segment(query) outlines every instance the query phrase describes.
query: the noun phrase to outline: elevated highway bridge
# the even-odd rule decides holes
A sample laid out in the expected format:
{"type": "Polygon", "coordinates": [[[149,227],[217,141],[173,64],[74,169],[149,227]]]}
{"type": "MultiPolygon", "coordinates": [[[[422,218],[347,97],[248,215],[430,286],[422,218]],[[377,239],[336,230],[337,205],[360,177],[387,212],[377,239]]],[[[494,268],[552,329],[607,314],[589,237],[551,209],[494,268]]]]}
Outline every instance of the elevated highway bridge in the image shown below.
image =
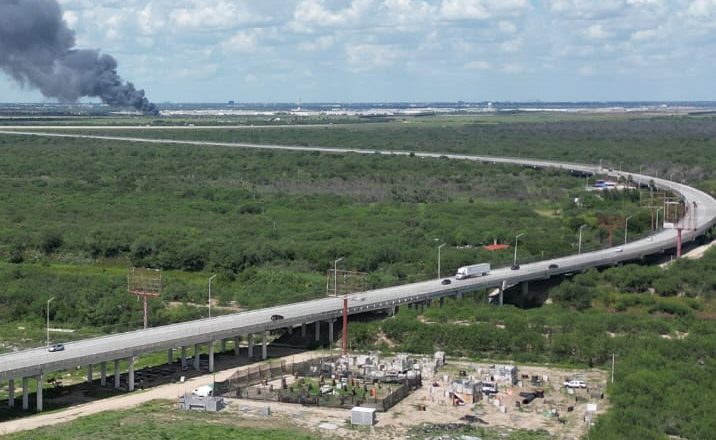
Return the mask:
{"type": "MultiPolygon", "coordinates": [[[[186,363],[185,348],[194,346],[196,354],[201,346],[208,345],[210,371],[214,370],[214,350],[217,342],[233,339],[237,355],[240,338],[247,338],[249,355],[253,355],[255,337],[260,339],[261,358],[266,358],[268,335],[271,330],[300,328],[304,337],[311,323],[317,339],[321,325],[326,326],[332,340],[334,323],[343,314],[343,299],[331,297],[273,307],[88,339],[65,344],[65,351],[50,353],[44,347],[0,355],[0,381],[8,381],[10,394],[9,404],[14,405],[16,380],[22,382],[23,408],[28,409],[29,379],[42,385],[46,373],[88,365],[90,379],[92,365],[100,365],[102,384],[107,381],[107,363],[114,362],[114,386],[120,387],[120,361],[128,361],[127,390],[134,390],[134,362],[136,357],[150,352],[167,351],[169,360],[173,359],[173,350],[179,350],[182,364],[186,363]],[[284,319],[272,320],[272,315],[281,315],[284,319]]],[[[399,305],[421,304],[482,289],[498,288],[585,270],[594,267],[610,266],[676,248],[680,232],[668,229],[621,246],[525,264],[518,270],[496,268],[486,276],[461,280],[452,279],[450,285],[443,285],[439,279],[367,291],[351,295],[347,314],[354,314],[384,310],[392,314],[399,305]]],[[[361,150],[354,149],[171,140],[0,130],[0,134],[113,140],[121,142],[175,144],[209,147],[247,148],[348,154],[412,155],[428,158],[446,157],[453,160],[466,160],[491,164],[508,164],[544,168],[554,168],[589,174],[598,174],[608,172],[598,166],[554,161],[454,154],[361,150]]],[[[650,176],[625,172],[607,171],[613,176],[630,178],[637,184],[655,184],[657,188],[678,193],[691,208],[683,221],[689,225],[682,238],[684,242],[693,241],[716,224],[716,200],[707,194],[690,186],[650,176]]],[[[42,387],[37,386],[37,411],[42,411],[42,387]]],[[[194,368],[200,369],[199,357],[195,355],[193,360],[194,368]]]]}

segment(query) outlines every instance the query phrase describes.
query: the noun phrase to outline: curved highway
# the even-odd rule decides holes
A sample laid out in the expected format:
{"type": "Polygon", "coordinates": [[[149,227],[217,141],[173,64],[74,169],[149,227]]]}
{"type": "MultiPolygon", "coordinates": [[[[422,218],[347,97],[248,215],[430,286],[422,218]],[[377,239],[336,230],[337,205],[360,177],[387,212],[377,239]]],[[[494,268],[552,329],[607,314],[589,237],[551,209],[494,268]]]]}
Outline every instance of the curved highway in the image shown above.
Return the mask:
{"type": "MultiPolygon", "coordinates": [[[[49,353],[45,347],[0,355],[0,381],[39,376],[44,373],[97,363],[129,358],[145,353],[213,342],[218,340],[264,332],[273,329],[291,327],[317,322],[333,322],[342,315],[343,298],[326,298],[204,319],[67,343],[64,351],[49,353]],[[276,321],[270,320],[273,314],[283,315],[284,319],[276,321]]],[[[507,268],[494,269],[486,276],[458,281],[453,278],[450,285],[442,285],[439,279],[373,290],[351,295],[348,314],[392,308],[401,304],[418,303],[438,298],[457,295],[478,289],[499,287],[505,282],[510,285],[532,280],[544,279],[558,274],[576,272],[592,267],[607,266],[657,253],[676,247],[677,235],[676,230],[663,230],[649,237],[617,247],[525,264],[518,271],[507,268]],[[558,269],[550,269],[549,265],[557,265],[558,269]]],[[[191,141],[48,133],[0,130],[0,134],[97,139],[129,142],[304,151],[335,153],[402,155],[413,154],[418,157],[434,158],[445,157],[456,160],[510,164],[544,168],[548,167],[593,174],[606,172],[596,166],[553,161],[468,155],[390,151],[358,150],[354,149],[191,141]]],[[[624,172],[608,172],[614,176],[631,176],[635,182],[646,184],[653,181],[657,187],[679,193],[691,208],[682,223],[691,229],[684,229],[683,241],[687,242],[704,233],[716,223],[716,200],[698,189],[663,179],[624,172]]]]}

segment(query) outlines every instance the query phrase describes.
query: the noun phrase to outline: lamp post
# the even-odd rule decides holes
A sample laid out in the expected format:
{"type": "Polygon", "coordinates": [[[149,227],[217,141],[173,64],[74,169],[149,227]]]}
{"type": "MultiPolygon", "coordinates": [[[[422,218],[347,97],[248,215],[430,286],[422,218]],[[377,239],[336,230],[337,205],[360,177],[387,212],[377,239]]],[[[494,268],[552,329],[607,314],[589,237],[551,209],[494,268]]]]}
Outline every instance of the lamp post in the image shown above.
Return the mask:
{"type": "Polygon", "coordinates": [[[438,279],[442,278],[441,277],[441,248],[447,245],[444,243],[438,246],[438,258],[437,267],[438,279]]]}
{"type": "Polygon", "coordinates": [[[337,296],[337,291],[338,293],[337,286],[337,264],[344,259],[344,257],[340,257],[334,261],[334,295],[337,296]]]}
{"type": "Polygon", "coordinates": [[[208,313],[210,319],[211,317],[211,283],[213,279],[218,275],[215,274],[211,276],[210,276],[208,280],[208,313]]]}
{"type": "Polygon", "coordinates": [[[55,298],[56,297],[51,297],[47,302],[46,313],[46,319],[47,317],[46,325],[46,329],[47,335],[46,342],[48,348],[50,344],[50,327],[49,323],[50,317],[50,312],[49,310],[50,304],[55,298]]]}
{"type": "Polygon", "coordinates": [[[578,254],[581,254],[582,242],[582,230],[588,225],[584,224],[579,227],[579,237],[578,250],[578,254]]]}
{"type": "Polygon", "coordinates": [[[624,242],[625,246],[627,244],[628,228],[628,223],[632,216],[628,216],[625,220],[625,227],[624,242]]]}
{"type": "Polygon", "coordinates": [[[660,207],[656,209],[656,230],[658,231],[660,230],[659,215],[659,211],[663,211],[664,207],[660,207]]]}
{"type": "Polygon", "coordinates": [[[519,233],[515,238],[515,245],[514,254],[513,265],[514,267],[517,263],[517,256],[518,240],[520,237],[524,235],[524,233],[519,233]]]}

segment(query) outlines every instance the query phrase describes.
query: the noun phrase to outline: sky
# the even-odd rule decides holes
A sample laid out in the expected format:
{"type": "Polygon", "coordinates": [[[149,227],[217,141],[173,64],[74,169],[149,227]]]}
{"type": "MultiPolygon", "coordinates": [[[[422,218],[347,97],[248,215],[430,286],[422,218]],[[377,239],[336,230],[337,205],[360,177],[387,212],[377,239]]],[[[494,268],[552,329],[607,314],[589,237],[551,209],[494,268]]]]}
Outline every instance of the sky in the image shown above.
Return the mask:
{"type": "MultiPolygon", "coordinates": [[[[237,0],[60,0],[67,24],[75,30],[78,47],[100,49],[118,59],[120,75],[146,91],[149,98],[157,102],[294,102],[299,98],[304,102],[553,101],[651,101],[716,100],[712,79],[716,65],[716,0],[237,0]]],[[[53,102],[37,92],[17,84],[0,72],[0,102],[53,102]]]]}

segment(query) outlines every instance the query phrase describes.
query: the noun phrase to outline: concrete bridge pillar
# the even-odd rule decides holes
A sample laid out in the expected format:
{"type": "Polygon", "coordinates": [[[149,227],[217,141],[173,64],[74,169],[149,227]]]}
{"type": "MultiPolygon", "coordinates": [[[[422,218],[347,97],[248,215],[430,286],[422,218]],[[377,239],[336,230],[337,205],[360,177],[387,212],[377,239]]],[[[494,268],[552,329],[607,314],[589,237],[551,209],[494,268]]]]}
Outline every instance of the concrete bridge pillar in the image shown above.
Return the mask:
{"type": "Polygon", "coordinates": [[[92,383],[93,379],[93,366],[92,364],[88,364],[87,367],[87,381],[88,383],[92,383]]]}
{"type": "Polygon", "coordinates": [[[444,297],[440,297],[439,300],[439,307],[443,307],[445,298],[444,297]]]}
{"type": "Polygon", "coordinates": [[[226,351],[227,340],[225,338],[221,340],[221,353],[225,353],[226,351]]]}
{"type": "Polygon", "coordinates": [[[329,343],[332,343],[334,339],[334,321],[332,318],[329,322],[329,343]]]}
{"type": "Polygon", "coordinates": [[[238,357],[240,354],[240,340],[241,340],[240,336],[237,336],[233,338],[234,344],[234,355],[238,357]]]}
{"type": "Polygon", "coordinates": [[[521,286],[522,294],[526,296],[529,292],[529,283],[526,281],[525,281],[521,283],[521,286]]]}
{"type": "Polygon", "coordinates": [[[173,356],[174,350],[171,348],[170,347],[167,351],[167,364],[171,365],[173,362],[173,356]]]}
{"type": "Polygon", "coordinates": [[[36,411],[40,413],[43,409],[43,390],[44,378],[44,374],[41,373],[40,375],[36,377],[36,411]]]}
{"type": "Polygon", "coordinates": [[[106,361],[102,361],[100,364],[100,384],[102,387],[106,386],[107,366],[106,361]]]}
{"type": "Polygon", "coordinates": [[[315,341],[318,342],[320,341],[320,321],[316,321],[314,325],[315,327],[315,341]]]}
{"type": "Polygon", "coordinates": [[[301,337],[305,339],[307,336],[307,327],[306,323],[302,323],[301,326],[301,337]]]}
{"type": "Polygon", "coordinates": [[[287,331],[288,335],[292,335],[293,331],[293,325],[292,325],[288,327],[287,331]]]}
{"type": "Polygon", "coordinates": [[[249,334],[247,337],[248,343],[248,358],[251,359],[253,358],[253,349],[254,347],[253,334],[249,334]]]}
{"type": "Polygon", "coordinates": [[[182,369],[184,366],[185,368],[187,363],[186,352],[186,347],[184,346],[181,347],[180,356],[180,362],[182,369]]]}
{"type": "Polygon", "coordinates": [[[193,366],[196,371],[200,371],[200,345],[195,343],[194,347],[194,351],[193,366]]]}
{"type": "Polygon", "coordinates": [[[268,331],[264,331],[262,338],[262,360],[266,360],[268,356],[267,349],[268,340],[269,336],[269,332],[268,331]]]}
{"type": "Polygon", "coordinates": [[[463,293],[457,293],[456,298],[458,299],[462,299],[463,297],[463,293]]]}
{"type": "Polygon", "coordinates": [[[211,341],[210,340],[208,349],[209,353],[209,372],[214,372],[214,355],[215,341],[211,341]]]}
{"type": "Polygon", "coordinates": [[[22,409],[24,410],[28,410],[29,406],[29,389],[28,378],[23,376],[22,381],[22,388],[23,392],[22,403],[22,409]]]}
{"type": "Polygon", "coordinates": [[[121,384],[120,364],[120,360],[116,359],[115,361],[114,359],[114,388],[119,389],[121,384]]]}
{"type": "Polygon", "coordinates": [[[134,367],[134,357],[130,357],[129,359],[128,357],[128,378],[127,382],[128,386],[128,391],[134,391],[135,387],[134,372],[135,374],[134,367]]]}
{"type": "Polygon", "coordinates": [[[501,305],[501,307],[504,303],[504,291],[505,291],[507,287],[507,283],[504,279],[499,290],[499,305],[501,305]]]}
{"type": "Polygon", "coordinates": [[[9,379],[8,384],[8,407],[11,407],[10,408],[14,407],[15,395],[15,388],[14,379],[9,379]]]}

